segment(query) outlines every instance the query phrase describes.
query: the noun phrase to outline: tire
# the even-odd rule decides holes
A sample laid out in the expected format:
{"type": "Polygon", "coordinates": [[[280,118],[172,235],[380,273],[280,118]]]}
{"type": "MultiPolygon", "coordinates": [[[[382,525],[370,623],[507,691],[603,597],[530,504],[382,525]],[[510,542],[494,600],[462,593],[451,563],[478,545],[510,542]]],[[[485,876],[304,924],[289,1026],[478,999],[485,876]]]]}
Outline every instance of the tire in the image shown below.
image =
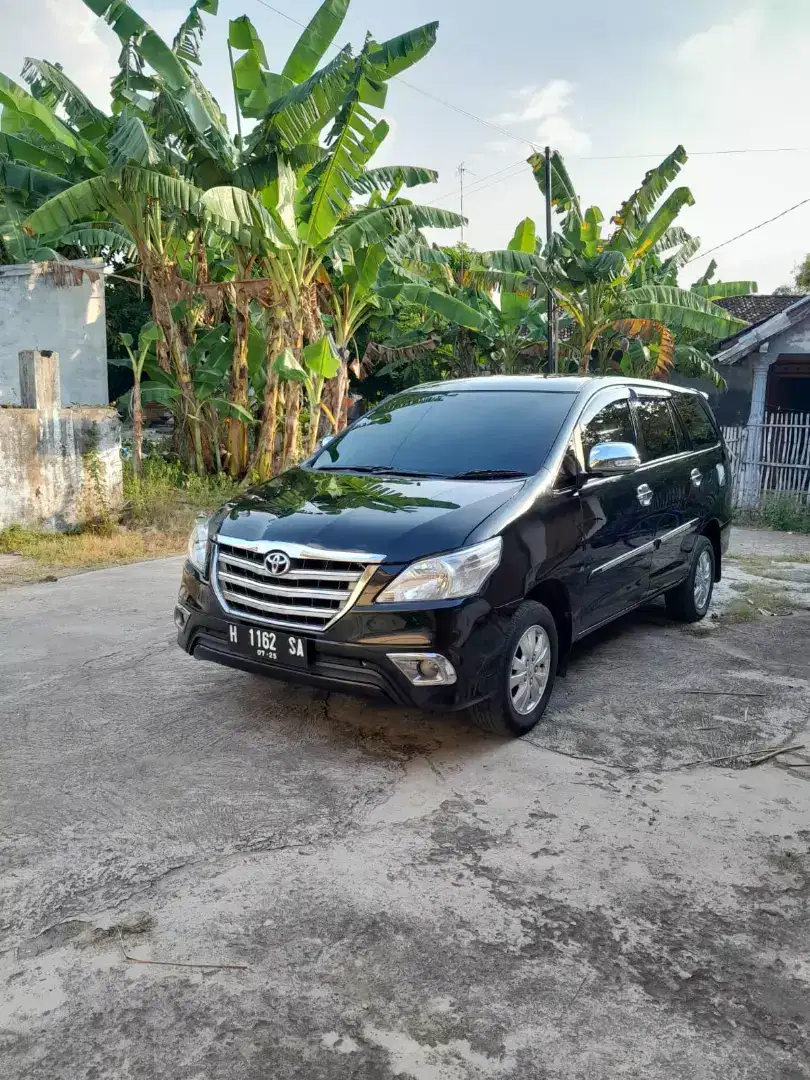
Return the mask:
{"type": "MultiPolygon", "coordinates": [[[[544,713],[551,695],[558,665],[558,635],[555,621],[550,611],[542,604],[526,600],[515,613],[498,667],[497,680],[498,688],[492,697],[468,709],[469,717],[475,725],[488,732],[504,736],[515,737],[523,736],[535,727],[544,713]],[[530,688],[525,703],[529,710],[525,712],[516,707],[511,684],[513,676],[513,664],[518,663],[534,639],[533,654],[539,658],[545,649],[544,660],[538,664],[538,675],[546,680],[539,700],[533,704],[533,694],[540,688],[536,682],[530,688]],[[523,637],[533,630],[537,631],[535,636],[523,637]]],[[[521,684],[514,688],[515,695],[519,696],[521,684]]]]}
{"type": "Polygon", "coordinates": [[[678,621],[690,623],[702,620],[708,612],[712,598],[715,576],[715,556],[714,547],[707,537],[699,536],[695,544],[689,572],[685,580],[679,585],[664,595],[669,616],[678,621]]]}

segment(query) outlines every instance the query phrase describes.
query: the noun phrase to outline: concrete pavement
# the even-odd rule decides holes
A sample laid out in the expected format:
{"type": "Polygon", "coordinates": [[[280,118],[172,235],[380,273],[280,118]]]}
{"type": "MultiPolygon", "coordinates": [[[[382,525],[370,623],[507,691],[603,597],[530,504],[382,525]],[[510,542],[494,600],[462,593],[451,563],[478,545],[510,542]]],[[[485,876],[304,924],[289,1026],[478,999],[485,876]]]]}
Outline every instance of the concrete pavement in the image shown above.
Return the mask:
{"type": "Polygon", "coordinates": [[[810,917],[810,769],[679,766],[788,740],[807,744],[809,615],[725,625],[700,635],[667,623],[659,607],[640,613],[581,648],[555,693],[548,721],[520,743],[485,737],[456,718],[428,718],[342,697],[320,694],[193,661],[175,647],[171,618],[180,560],[166,560],[83,575],[0,593],[0,1079],[5,1080],[343,1080],[480,1080],[592,1080],[620,1076],[647,1080],[810,1079],[810,917]]]}

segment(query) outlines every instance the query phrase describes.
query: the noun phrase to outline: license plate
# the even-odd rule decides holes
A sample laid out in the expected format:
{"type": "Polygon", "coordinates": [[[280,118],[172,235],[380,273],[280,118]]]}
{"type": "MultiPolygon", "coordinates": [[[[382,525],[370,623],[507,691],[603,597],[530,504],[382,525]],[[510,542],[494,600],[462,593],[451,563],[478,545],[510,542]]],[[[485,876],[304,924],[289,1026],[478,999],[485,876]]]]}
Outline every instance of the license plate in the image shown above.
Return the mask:
{"type": "Polygon", "coordinates": [[[256,660],[268,663],[297,667],[306,667],[309,662],[309,641],[299,636],[262,628],[245,626],[237,624],[228,624],[228,637],[231,650],[256,660]]]}

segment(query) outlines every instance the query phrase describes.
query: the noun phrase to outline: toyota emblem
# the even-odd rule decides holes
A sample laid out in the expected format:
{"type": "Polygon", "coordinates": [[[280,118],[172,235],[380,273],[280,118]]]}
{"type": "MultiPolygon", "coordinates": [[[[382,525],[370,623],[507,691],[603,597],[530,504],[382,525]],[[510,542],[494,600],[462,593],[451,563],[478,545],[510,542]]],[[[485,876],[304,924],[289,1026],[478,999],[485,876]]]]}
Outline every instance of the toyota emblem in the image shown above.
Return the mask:
{"type": "Polygon", "coordinates": [[[265,559],[265,565],[269,573],[275,577],[282,577],[289,571],[291,564],[289,557],[284,553],[280,551],[273,551],[268,554],[265,559]]]}

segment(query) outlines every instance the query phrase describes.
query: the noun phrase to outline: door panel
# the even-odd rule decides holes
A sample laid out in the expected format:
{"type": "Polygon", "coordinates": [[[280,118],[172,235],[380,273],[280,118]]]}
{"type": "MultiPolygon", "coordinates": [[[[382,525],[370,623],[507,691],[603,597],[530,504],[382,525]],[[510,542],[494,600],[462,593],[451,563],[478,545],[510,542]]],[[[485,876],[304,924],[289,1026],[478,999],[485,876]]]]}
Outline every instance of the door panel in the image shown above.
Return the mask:
{"type": "Polygon", "coordinates": [[[692,455],[684,432],[673,411],[669,393],[665,391],[655,392],[646,391],[634,400],[633,407],[643,446],[642,456],[645,463],[636,475],[645,479],[654,492],[650,508],[655,536],[655,545],[651,558],[649,588],[652,594],[677,584],[683,579],[688,569],[690,544],[689,535],[696,527],[691,498],[692,481],[690,476],[692,455]]]}
{"type": "Polygon", "coordinates": [[[585,579],[577,627],[582,632],[614,617],[626,609],[642,601],[648,590],[655,532],[654,519],[650,512],[639,500],[638,487],[644,482],[638,473],[589,481],[581,490],[585,552],[584,569],[585,579]]]}
{"type": "Polygon", "coordinates": [[[644,467],[636,475],[644,477],[653,490],[653,501],[651,505],[656,544],[651,559],[649,592],[657,592],[677,584],[685,577],[688,569],[692,535],[697,528],[698,519],[690,498],[692,455],[682,454],[644,467]]]}
{"type": "MultiPolygon", "coordinates": [[[[577,632],[582,633],[614,617],[626,609],[643,600],[648,588],[654,533],[649,508],[639,496],[638,487],[644,482],[632,474],[589,479],[579,491],[582,510],[583,545],[584,556],[581,589],[575,614],[577,632]]],[[[578,450],[583,469],[587,468],[590,451],[598,442],[626,442],[636,445],[638,441],[627,388],[607,389],[595,398],[584,412],[577,430],[578,450]]]]}

